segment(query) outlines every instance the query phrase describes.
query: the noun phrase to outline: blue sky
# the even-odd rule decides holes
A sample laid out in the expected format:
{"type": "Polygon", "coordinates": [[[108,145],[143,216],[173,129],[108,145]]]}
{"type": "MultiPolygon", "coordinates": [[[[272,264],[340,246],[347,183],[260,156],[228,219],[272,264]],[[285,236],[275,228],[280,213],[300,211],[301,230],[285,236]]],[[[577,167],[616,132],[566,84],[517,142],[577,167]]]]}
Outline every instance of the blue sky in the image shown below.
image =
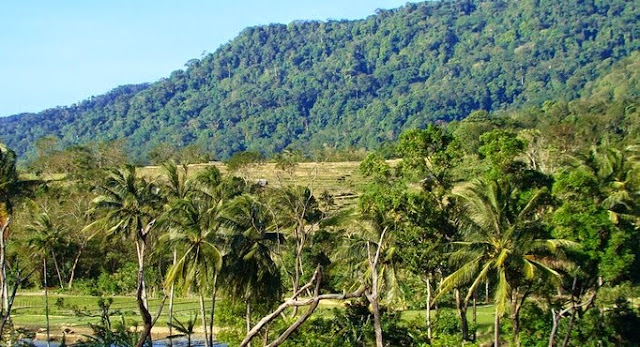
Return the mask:
{"type": "Polygon", "coordinates": [[[373,14],[377,8],[388,9],[404,5],[407,0],[247,0],[243,1],[211,0],[64,0],[60,1],[40,0],[3,0],[0,4],[0,117],[25,112],[36,112],[52,107],[69,105],[95,95],[100,95],[119,85],[155,81],[182,67],[189,59],[201,57],[204,52],[213,52],[222,44],[232,39],[245,27],[273,23],[287,23],[299,19],[358,19],[373,14]]]}

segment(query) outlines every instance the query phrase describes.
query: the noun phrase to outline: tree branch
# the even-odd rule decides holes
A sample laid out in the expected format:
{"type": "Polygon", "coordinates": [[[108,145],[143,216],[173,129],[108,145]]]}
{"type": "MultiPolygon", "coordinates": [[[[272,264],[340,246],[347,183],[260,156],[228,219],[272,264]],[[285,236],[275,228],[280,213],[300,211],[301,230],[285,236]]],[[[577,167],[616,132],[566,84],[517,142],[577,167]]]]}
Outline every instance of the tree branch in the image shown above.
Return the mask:
{"type": "Polygon", "coordinates": [[[318,265],[310,281],[299,289],[291,298],[283,303],[275,310],[261,319],[247,334],[239,346],[243,347],[247,346],[252,339],[259,333],[261,329],[282,314],[284,310],[290,307],[310,306],[306,313],[300,317],[279,337],[268,346],[273,347],[277,346],[284,342],[290,335],[294,331],[308,319],[313,313],[321,300],[344,300],[352,298],[361,297],[365,290],[365,285],[353,292],[340,294],[319,294],[321,282],[321,267],[318,265]],[[303,300],[298,300],[297,297],[309,288],[315,284],[314,297],[303,300]]]}
{"type": "Polygon", "coordinates": [[[307,312],[301,316],[284,332],[275,340],[266,347],[274,347],[278,346],[284,342],[291,334],[311,316],[317,307],[319,303],[318,297],[320,289],[322,274],[318,272],[318,278],[316,279],[316,283],[314,293],[314,298],[316,298],[309,306],[307,312]]]}

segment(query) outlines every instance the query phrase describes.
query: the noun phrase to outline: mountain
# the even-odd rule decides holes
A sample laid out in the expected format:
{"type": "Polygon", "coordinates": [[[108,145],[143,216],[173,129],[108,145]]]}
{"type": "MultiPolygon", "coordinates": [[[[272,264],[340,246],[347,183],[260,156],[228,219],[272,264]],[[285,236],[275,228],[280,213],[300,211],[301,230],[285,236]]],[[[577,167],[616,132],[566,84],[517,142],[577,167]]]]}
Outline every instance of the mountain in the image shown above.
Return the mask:
{"type": "Polygon", "coordinates": [[[205,57],[188,61],[186,67],[155,83],[117,87],[107,94],[91,98],[74,105],[47,110],[36,114],[21,114],[0,119],[0,139],[21,154],[29,153],[38,137],[55,134],[65,144],[82,144],[91,141],[126,139],[132,156],[143,160],[149,150],[162,143],[180,146],[195,144],[213,153],[216,158],[225,158],[238,151],[255,150],[267,154],[280,151],[289,146],[307,149],[325,146],[374,148],[384,141],[394,139],[404,128],[425,126],[428,122],[463,118],[476,109],[491,111],[539,105],[546,100],[571,100],[583,96],[598,78],[610,73],[612,66],[640,49],[640,3],[636,1],[610,0],[572,1],[565,0],[479,1],[460,0],[417,3],[393,10],[381,10],[366,19],[351,21],[304,21],[247,28],[236,38],[205,57]]]}

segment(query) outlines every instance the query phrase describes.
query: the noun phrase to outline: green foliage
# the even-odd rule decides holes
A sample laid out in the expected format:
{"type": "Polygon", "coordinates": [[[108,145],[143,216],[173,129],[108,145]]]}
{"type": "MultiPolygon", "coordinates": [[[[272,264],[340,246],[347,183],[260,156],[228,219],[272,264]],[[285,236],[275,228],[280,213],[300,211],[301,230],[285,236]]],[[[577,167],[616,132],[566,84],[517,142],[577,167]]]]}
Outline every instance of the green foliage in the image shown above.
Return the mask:
{"type": "Polygon", "coordinates": [[[434,321],[434,329],[438,334],[447,335],[454,335],[460,331],[460,322],[455,312],[451,310],[437,310],[434,321]]]}
{"type": "Polygon", "coordinates": [[[264,156],[258,152],[248,151],[244,151],[235,154],[230,158],[226,162],[227,169],[232,172],[238,171],[259,163],[264,160],[264,156]]]}
{"type": "Polygon", "coordinates": [[[284,242],[283,234],[269,230],[273,217],[263,202],[259,198],[246,194],[234,198],[229,204],[223,214],[222,218],[229,227],[231,232],[229,236],[228,245],[230,251],[223,259],[223,265],[222,280],[228,284],[225,288],[232,300],[252,303],[269,307],[279,300],[282,295],[282,285],[281,274],[276,262],[276,250],[278,245],[284,242]]]}
{"type": "Polygon", "coordinates": [[[183,323],[175,317],[173,323],[167,323],[167,325],[176,330],[178,333],[171,336],[169,338],[187,336],[187,347],[191,347],[191,337],[195,332],[195,326],[197,323],[198,314],[196,313],[190,317],[183,323]]]}
{"type": "Polygon", "coordinates": [[[210,159],[209,155],[197,144],[192,144],[179,148],[166,143],[160,143],[149,151],[147,155],[149,162],[154,165],[160,165],[171,161],[182,164],[190,164],[205,163],[209,161],[210,159]]]}
{"type": "MultiPolygon", "coordinates": [[[[13,208],[9,263],[40,270],[40,259],[23,256],[37,250],[41,255],[58,259],[64,280],[78,260],[76,290],[94,294],[131,294],[138,285],[134,246],[146,245],[153,250],[144,256],[147,288],[160,289],[164,284],[177,283],[187,293],[213,294],[213,274],[220,272],[218,301],[215,322],[222,332],[216,337],[233,345],[243,339],[245,309],[250,306],[252,323],[281,303],[298,264],[301,284],[309,278],[316,263],[324,266],[321,293],[348,291],[370,281],[371,271],[365,258],[386,230],[378,266],[380,299],[388,309],[383,309],[382,322],[385,343],[392,345],[423,345],[427,343],[425,323],[410,322],[395,310],[407,309],[404,293],[413,307],[425,305],[426,283],[431,283],[431,295],[440,307],[433,325],[431,346],[462,345],[460,318],[450,308],[456,300],[446,291],[455,288],[496,302],[498,314],[513,313],[514,305],[524,301],[523,309],[498,324],[506,342],[520,320],[520,343],[524,346],[546,345],[552,322],[551,308],[566,311],[558,326],[557,345],[569,330],[571,301],[579,305],[570,335],[572,345],[636,345],[637,312],[639,247],[640,187],[637,136],[632,127],[637,117],[637,100],[615,97],[606,101],[550,101],[513,112],[476,111],[464,121],[404,131],[392,151],[369,153],[360,164],[361,184],[349,186],[349,195],[359,195],[358,205],[331,204],[333,191],[321,193],[324,182],[310,188],[294,185],[303,165],[296,167],[297,161],[314,156],[338,159],[361,158],[364,150],[344,150],[325,144],[320,152],[297,150],[294,145],[275,159],[276,170],[288,172],[292,178],[288,187],[248,185],[245,179],[224,175],[214,166],[164,164],[166,175],[152,179],[131,167],[101,171],[105,167],[128,160],[121,150],[108,151],[104,145],[65,148],[52,137],[43,138],[30,169],[49,175],[68,165],[63,177],[33,194],[35,205],[21,203],[17,188],[5,194],[13,208]],[[178,265],[171,267],[174,246],[179,256],[178,265]],[[596,291],[598,299],[591,305],[582,305],[596,291]],[[392,152],[401,160],[386,161],[392,152]],[[143,232],[147,226],[154,226],[150,235],[143,232]],[[173,241],[162,248],[157,243],[168,240],[173,241]],[[92,199],[95,208],[86,213],[92,199]],[[36,204],[44,210],[30,211],[36,204]]],[[[323,308],[291,336],[290,345],[321,346],[372,345],[374,336],[371,309],[360,301],[329,314],[323,308]]],[[[264,156],[260,151],[241,151],[228,162],[232,175],[258,171],[264,156]]],[[[23,181],[15,166],[16,155],[2,146],[5,188],[23,181]]],[[[297,319],[287,312],[269,327],[271,338],[297,319]]],[[[480,306],[479,326],[489,326],[495,306],[480,306]]],[[[135,338],[117,330],[95,334],[106,341],[135,338]]],[[[491,331],[481,329],[476,343],[486,342],[491,331]]],[[[517,36],[515,31],[500,39],[517,36]]]]}
{"type": "Polygon", "coordinates": [[[128,262],[115,273],[111,274],[105,273],[103,272],[97,280],[97,287],[101,292],[112,295],[133,293],[137,286],[137,264],[133,262],[128,262]]]}
{"type": "MultiPolygon", "coordinates": [[[[117,346],[130,347],[135,346],[139,336],[138,332],[128,329],[124,318],[118,310],[112,310],[110,306],[114,303],[112,298],[100,298],[98,301],[100,322],[96,324],[89,324],[93,334],[80,341],[75,345],[86,347],[94,347],[112,345],[117,346]],[[112,324],[111,316],[121,315],[121,320],[112,324]]],[[[77,307],[72,307],[73,311],[79,316],[94,316],[91,312],[87,312],[86,309],[82,310],[77,307]]],[[[151,345],[145,341],[144,346],[151,345]]],[[[63,302],[59,302],[61,306],[65,306],[63,302]]]]}
{"type": "Polygon", "coordinates": [[[640,248],[636,240],[638,234],[633,221],[637,216],[634,193],[638,183],[631,179],[630,173],[635,172],[635,160],[633,156],[621,156],[623,152],[612,148],[595,149],[594,147],[580,160],[576,167],[565,170],[558,175],[553,188],[554,195],[561,199],[562,203],[553,215],[554,232],[557,236],[579,241],[583,247],[578,253],[589,261],[584,263],[586,274],[597,275],[614,284],[637,275],[629,271],[629,264],[638,263],[637,253],[640,248]]]}
{"type": "Polygon", "coordinates": [[[492,168],[490,177],[497,179],[503,174],[509,172],[509,167],[515,164],[515,158],[525,149],[525,143],[521,140],[517,138],[515,134],[508,131],[500,130],[496,129],[488,132],[480,136],[480,140],[482,144],[479,149],[479,153],[488,160],[492,168]]]}
{"type": "Polygon", "coordinates": [[[552,318],[549,312],[542,309],[536,304],[531,302],[527,302],[522,307],[520,315],[520,319],[522,327],[521,340],[521,346],[540,347],[548,346],[548,338],[551,330],[552,318]]]}
{"type": "Polygon", "coordinates": [[[404,176],[413,181],[421,180],[425,190],[429,191],[433,191],[437,189],[444,190],[450,189],[450,185],[452,180],[451,173],[451,169],[458,164],[461,156],[458,143],[451,134],[447,133],[447,129],[430,125],[426,129],[422,130],[418,129],[407,130],[400,135],[396,149],[396,151],[402,159],[402,161],[397,170],[404,176]]]}
{"type": "Polygon", "coordinates": [[[638,314],[637,309],[633,309],[628,300],[624,296],[617,299],[612,311],[607,316],[607,326],[611,327],[615,332],[612,341],[616,346],[637,346],[640,342],[640,332],[637,327],[640,326],[640,317],[638,314]]]}
{"type": "MultiPolygon", "coordinates": [[[[366,19],[351,21],[300,21],[247,28],[233,40],[201,59],[190,60],[186,67],[155,83],[120,86],[105,94],[65,107],[1,118],[2,139],[21,155],[34,152],[36,140],[47,135],[57,136],[62,146],[126,138],[129,152],[135,161],[146,161],[148,151],[166,142],[177,149],[196,144],[215,158],[226,159],[235,153],[250,150],[268,154],[281,152],[284,148],[312,149],[335,148],[378,148],[381,143],[394,140],[405,129],[423,126],[430,121],[460,119],[477,110],[495,111],[507,108],[540,105],[546,100],[572,100],[582,96],[600,100],[621,101],[638,95],[637,81],[639,37],[637,33],[637,9],[633,1],[470,1],[429,1],[409,4],[395,10],[381,10],[366,19]]],[[[472,132],[488,130],[483,123],[460,124],[470,136],[462,144],[469,153],[477,148],[477,137],[472,132]]]]}
{"type": "Polygon", "coordinates": [[[387,164],[380,154],[376,153],[370,153],[360,164],[359,170],[364,176],[369,177],[373,177],[376,182],[382,183],[387,182],[390,178],[392,173],[389,164],[387,164]]]}

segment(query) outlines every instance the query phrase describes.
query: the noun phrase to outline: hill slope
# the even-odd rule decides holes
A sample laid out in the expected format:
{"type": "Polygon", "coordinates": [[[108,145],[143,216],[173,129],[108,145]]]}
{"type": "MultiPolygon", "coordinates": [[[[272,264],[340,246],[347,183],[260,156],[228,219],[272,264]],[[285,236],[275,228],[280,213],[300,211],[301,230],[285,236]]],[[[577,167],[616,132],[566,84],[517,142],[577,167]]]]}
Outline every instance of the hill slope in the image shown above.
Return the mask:
{"type": "Polygon", "coordinates": [[[179,146],[195,143],[215,153],[216,158],[224,158],[237,151],[249,149],[272,153],[288,147],[355,146],[373,148],[382,141],[395,138],[403,128],[421,126],[430,121],[462,118],[475,109],[495,110],[539,104],[548,99],[573,99],[580,96],[585,85],[610,71],[612,65],[640,48],[640,4],[634,1],[610,0],[577,2],[568,0],[480,1],[462,0],[410,4],[397,10],[381,11],[366,19],[356,21],[298,22],[249,28],[240,33],[238,37],[202,59],[189,61],[185,70],[175,71],[167,78],[151,84],[119,87],[105,95],[92,98],[75,105],[48,110],[37,114],[23,114],[0,119],[0,139],[24,155],[39,137],[54,134],[66,144],[126,138],[134,156],[143,158],[147,151],[163,141],[179,146]]]}

